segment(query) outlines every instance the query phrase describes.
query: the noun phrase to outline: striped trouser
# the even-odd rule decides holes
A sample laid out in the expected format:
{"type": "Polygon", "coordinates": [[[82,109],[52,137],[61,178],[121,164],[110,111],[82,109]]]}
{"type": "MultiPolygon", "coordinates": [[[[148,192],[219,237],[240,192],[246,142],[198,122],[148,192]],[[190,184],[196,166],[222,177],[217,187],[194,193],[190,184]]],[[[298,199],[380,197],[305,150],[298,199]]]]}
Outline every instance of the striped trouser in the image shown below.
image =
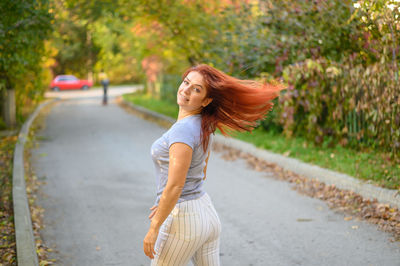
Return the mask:
{"type": "Polygon", "coordinates": [[[158,265],[171,266],[187,265],[191,258],[194,265],[219,265],[219,243],[221,228],[220,221],[208,194],[205,194],[198,199],[186,201],[177,204],[160,228],[159,234],[156,243],[155,250],[157,254],[151,262],[152,266],[158,265]]]}

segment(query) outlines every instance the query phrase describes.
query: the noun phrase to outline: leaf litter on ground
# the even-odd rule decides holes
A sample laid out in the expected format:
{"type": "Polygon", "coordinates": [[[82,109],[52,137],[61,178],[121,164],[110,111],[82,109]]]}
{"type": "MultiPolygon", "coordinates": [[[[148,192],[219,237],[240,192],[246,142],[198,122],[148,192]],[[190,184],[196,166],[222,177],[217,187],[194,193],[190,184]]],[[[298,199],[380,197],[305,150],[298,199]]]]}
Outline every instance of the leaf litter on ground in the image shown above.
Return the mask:
{"type": "MultiPolygon", "coordinates": [[[[284,169],[276,164],[258,158],[252,155],[219,143],[214,143],[213,150],[217,152],[222,153],[221,157],[226,160],[231,161],[242,159],[246,161],[249,167],[257,171],[262,172],[274,173],[274,175],[268,175],[268,177],[273,176],[278,179],[290,182],[293,185],[292,188],[302,194],[325,201],[330,208],[344,213],[348,215],[343,220],[349,221],[355,218],[364,220],[378,226],[378,228],[393,235],[392,241],[400,241],[400,212],[397,207],[392,207],[388,204],[379,203],[376,199],[365,199],[360,195],[352,191],[340,189],[333,185],[328,185],[315,179],[309,179],[305,177],[284,169]]],[[[358,226],[352,226],[352,229],[358,229],[358,226]]]]}
{"type": "Polygon", "coordinates": [[[17,135],[11,136],[1,137],[0,142],[0,257],[1,261],[0,264],[4,263],[4,265],[16,265],[16,248],[14,224],[13,213],[12,190],[12,163],[14,146],[17,140],[17,135]]]}
{"type": "MultiPolygon", "coordinates": [[[[51,265],[56,263],[56,259],[50,259],[49,256],[51,252],[55,252],[55,250],[47,246],[43,239],[39,231],[45,227],[43,221],[45,209],[38,205],[36,201],[39,194],[40,187],[46,183],[43,179],[36,176],[31,163],[32,162],[31,149],[37,147],[40,140],[36,134],[36,132],[42,129],[45,125],[45,118],[55,103],[51,103],[42,109],[32,125],[29,132],[29,137],[24,150],[24,164],[26,179],[26,187],[32,222],[32,227],[34,235],[36,248],[36,252],[38,256],[40,266],[51,265]]],[[[44,157],[48,155],[43,153],[38,156],[44,157]]]]}

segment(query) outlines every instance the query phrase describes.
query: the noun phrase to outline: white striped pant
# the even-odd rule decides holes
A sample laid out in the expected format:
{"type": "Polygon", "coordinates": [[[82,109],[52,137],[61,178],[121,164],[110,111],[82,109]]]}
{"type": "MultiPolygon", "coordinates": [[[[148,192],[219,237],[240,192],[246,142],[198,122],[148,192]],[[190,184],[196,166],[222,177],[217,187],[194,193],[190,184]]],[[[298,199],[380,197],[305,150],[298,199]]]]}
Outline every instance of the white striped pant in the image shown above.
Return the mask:
{"type": "Polygon", "coordinates": [[[190,259],[197,266],[202,266],[209,265],[216,266],[220,265],[219,260],[219,247],[221,227],[219,219],[211,200],[207,193],[198,199],[186,201],[177,204],[171,213],[160,228],[158,238],[156,242],[155,249],[157,254],[151,262],[152,266],[158,265],[173,266],[187,265],[190,259]]]}

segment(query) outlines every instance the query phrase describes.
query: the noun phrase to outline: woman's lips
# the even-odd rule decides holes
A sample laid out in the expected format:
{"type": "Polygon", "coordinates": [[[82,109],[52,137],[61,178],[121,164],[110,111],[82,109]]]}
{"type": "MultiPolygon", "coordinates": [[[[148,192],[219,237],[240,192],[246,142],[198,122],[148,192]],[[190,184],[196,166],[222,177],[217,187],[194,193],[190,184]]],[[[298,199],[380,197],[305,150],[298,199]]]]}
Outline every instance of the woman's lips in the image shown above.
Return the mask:
{"type": "Polygon", "coordinates": [[[189,101],[189,99],[184,96],[180,94],[178,94],[181,98],[182,99],[185,101],[189,101]]]}

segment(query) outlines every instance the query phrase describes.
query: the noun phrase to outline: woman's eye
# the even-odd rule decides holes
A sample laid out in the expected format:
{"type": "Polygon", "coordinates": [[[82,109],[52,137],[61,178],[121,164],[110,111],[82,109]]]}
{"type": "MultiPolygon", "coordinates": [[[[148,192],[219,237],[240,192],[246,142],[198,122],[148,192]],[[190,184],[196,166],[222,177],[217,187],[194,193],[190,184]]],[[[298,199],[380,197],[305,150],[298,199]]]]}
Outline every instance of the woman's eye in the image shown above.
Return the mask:
{"type": "Polygon", "coordinates": [[[197,93],[200,93],[200,89],[198,88],[194,88],[197,93]]]}
{"type": "Polygon", "coordinates": [[[185,85],[186,85],[190,84],[185,80],[183,81],[185,85]]]}

